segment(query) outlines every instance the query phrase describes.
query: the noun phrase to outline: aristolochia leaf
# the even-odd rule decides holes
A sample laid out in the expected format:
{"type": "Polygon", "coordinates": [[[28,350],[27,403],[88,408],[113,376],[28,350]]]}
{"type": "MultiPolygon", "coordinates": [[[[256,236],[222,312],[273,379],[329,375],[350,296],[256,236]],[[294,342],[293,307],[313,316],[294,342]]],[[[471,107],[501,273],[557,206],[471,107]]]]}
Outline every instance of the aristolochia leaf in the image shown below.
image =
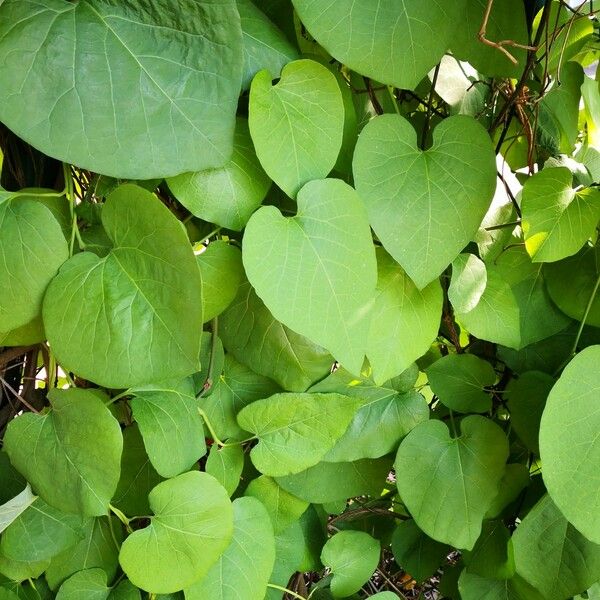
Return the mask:
{"type": "Polygon", "coordinates": [[[432,148],[422,151],[418,148],[416,131],[407,120],[397,115],[382,115],[369,122],[359,137],[355,152],[353,165],[356,187],[367,208],[370,223],[386,249],[403,268],[420,289],[438,277],[474,236],[488,208],[496,186],[496,171],[494,149],[488,134],[478,122],[467,116],[456,116],[443,120],[434,131],[432,148]]]}
{"type": "Polygon", "coordinates": [[[105,514],[119,479],[122,438],[119,424],[104,404],[104,396],[88,390],[74,388],[67,390],[52,389],[48,395],[52,409],[46,414],[25,413],[9,423],[4,439],[4,447],[14,465],[26,478],[38,494],[49,504],[61,510],[91,516],[105,514]]]}
{"type": "Polygon", "coordinates": [[[353,70],[387,84],[406,89],[413,89],[432,67],[437,63],[448,48],[463,15],[463,1],[449,2],[413,0],[381,0],[377,2],[355,2],[351,0],[324,1],[318,0],[292,0],[303,23],[320,44],[338,60],[353,70]]]}
{"type": "Polygon", "coordinates": [[[62,366],[105,387],[122,388],[191,374],[199,369],[199,353],[202,328],[202,305],[200,273],[185,231],[169,210],[151,193],[127,183],[110,194],[102,210],[102,223],[113,244],[113,249],[103,259],[90,252],[79,253],[65,263],[48,288],[44,301],[43,316],[46,333],[54,353],[62,366]]]}
{"type": "Polygon", "coordinates": [[[600,440],[598,433],[600,426],[600,412],[597,405],[600,388],[600,344],[587,348],[578,354],[568,365],[548,396],[541,420],[539,441],[540,453],[543,463],[543,478],[550,495],[562,513],[587,538],[600,544],[600,522],[596,517],[600,512],[600,498],[597,485],[593,483],[598,480],[598,466],[600,462],[600,440]]]}
{"type": "Polygon", "coordinates": [[[242,34],[235,0],[182,0],[138,1],[83,0],[74,3],[63,0],[6,0],[0,6],[0,119],[18,135],[45,153],[96,172],[123,178],[146,179],[222,165],[230,157],[235,114],[242,73],[242,34]]]}
{"type": "Polygon", "coordinates": [[[376,286],[376,267],[375,254],[363,204],[354,190],[342,181],[334,179],[311,181],[298,194],[298,212],[295,217],[286,218],[274,207],[263,207],[253,215],[246,229],[243,242],[243,259],[248,278],[258,294],[276,318],[292,329],[327,348],[350,371],[357,374],[362,366],[369,323],[367,317],[376,286]]]}
{"type": "Polygon", "coordinates": [[[358,399],[338,394],[310,394],[289,393],[273,395],[269,398],[257,401],[244,408],[238,415],[238,423],[243,429],[256,435],[260,442],[251,450],[251,458],[257,469],[267,476],[278,477],[298,473],[318,463],[332,447],[345,431],[361,403],[358,399]]]}
{"type": "Polygon", "coordinates": [[[460,422],[461,433],[459,437],[452,438],[446,425],[440,421],[427,421],[417,426],[400,444],[395,463],[397,485],[402,499],[418,525],[425,533],[434,539],[462,549],[471,549],[480,535],[483,518],[498,492],[498,488],[508,455],[508,441],[503,431],[494,422],[479,416],[468,416],[460,422]]]}
{"type": "Polygon", "coordinates": [[[269,516],[264,506],[255,498],[242,497],[233,501],[233,536],[230,544],[214,566],[210,570],[198,583],[185,590],[185,600],[255,600],[264,598],[275,559],[275,540],[269,516]]]}
{"type": "Polygon", "coordinates": [[[213,477],[205,473],[192,471],[161,483],[154,488],[149,496],[150,506],[155,515],[147,527],[136,531],[127,538],[121,548],[119,560],[124,571],[135,586],[154,593],[171,593],[187,587],[206,574],[228,546],[233,532],[233,509],[226,491],[213,477]]]}
{"type": "Polygon", "coordinates": [[[249,120],[250,131],[259,160],[267,173],[290,197],[294,198],[302,186],[311,180],[325,178],[334,166],[341,148],[344,124],[344,109],[342,95],[335,77],[326,67],[314,61],[303,59],[284,66],[279,82],[273,86],[272,79],[276,74],[264,70],[259,72],[253,80],[250,93],[249,120]]]}

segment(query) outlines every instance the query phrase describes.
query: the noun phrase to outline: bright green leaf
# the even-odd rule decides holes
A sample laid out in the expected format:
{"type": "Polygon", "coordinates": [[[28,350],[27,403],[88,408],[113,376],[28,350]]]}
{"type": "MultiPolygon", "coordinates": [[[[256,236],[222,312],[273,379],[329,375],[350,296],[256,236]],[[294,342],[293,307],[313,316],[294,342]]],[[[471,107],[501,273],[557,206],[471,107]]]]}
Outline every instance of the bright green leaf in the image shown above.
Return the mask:
{"type": "Polygon", "coordinates": [[[487,284],[487,273],[485,263],[473,254],[459,254],[452,263],[452,276],[448,291],[448,297],[454,309],[460,313],[467,313],[476,307],[485,291],[487,284]]]}
{"type": "Polygon", "coordinates": [[[205,471],[216,479],[226,490],[229,496],[232,496],[239,484],[244,465],[244,450],[241,444],[223,447],[219,447],[216,443],[212,444],[206,463],[205,471]]]}

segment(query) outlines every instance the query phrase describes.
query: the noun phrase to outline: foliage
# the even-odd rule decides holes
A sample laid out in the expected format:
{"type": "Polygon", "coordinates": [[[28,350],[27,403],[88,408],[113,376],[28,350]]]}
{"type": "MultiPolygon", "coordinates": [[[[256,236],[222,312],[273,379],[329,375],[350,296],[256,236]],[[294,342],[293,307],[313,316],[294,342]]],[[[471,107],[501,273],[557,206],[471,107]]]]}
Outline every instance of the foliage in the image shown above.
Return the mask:
{"type": "Polygon", "coordinates": [[[544,0],[0,0],[0,600],[235,600],[330,599],[578,600],[600,598],[600,188],[600,28],[594,3],[544,0]]]}

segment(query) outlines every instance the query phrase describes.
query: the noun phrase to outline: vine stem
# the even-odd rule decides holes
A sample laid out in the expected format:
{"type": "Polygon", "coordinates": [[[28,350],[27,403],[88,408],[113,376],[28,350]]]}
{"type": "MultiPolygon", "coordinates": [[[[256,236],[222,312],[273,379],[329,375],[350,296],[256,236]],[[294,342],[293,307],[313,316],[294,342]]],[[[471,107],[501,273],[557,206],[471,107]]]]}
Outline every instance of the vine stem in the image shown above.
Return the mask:
{"type": "Polygon", "coordinates": [[[276,584],[269,583],[268,582],[267,587],[283,592],[286,594],[291,596],[297,600],[305,600],[307,599],[293,591],[281,586],[276,585],[276,584]]]}
{"type": "Polygon", "coordinates": [[[198,407],[198,411],[200,415],[203,419],[208,429],[212,439],[218,446],[223,447],[229,447],[241,445],[249,441],[256,439],[256,436],[253,436],[244,440],[233,442],[225,442],[221,441],[211,423],[206,413],[202,408],[198,407]]]}
{"type": "Polygon", "coordinates": [[[109,504],[109,508],[112,513],[124,524],[129,534],[133,533],[133,530],[130,525],[130,519],[128,519],[122,511],[115,507],[111,504],[109,504]]]}

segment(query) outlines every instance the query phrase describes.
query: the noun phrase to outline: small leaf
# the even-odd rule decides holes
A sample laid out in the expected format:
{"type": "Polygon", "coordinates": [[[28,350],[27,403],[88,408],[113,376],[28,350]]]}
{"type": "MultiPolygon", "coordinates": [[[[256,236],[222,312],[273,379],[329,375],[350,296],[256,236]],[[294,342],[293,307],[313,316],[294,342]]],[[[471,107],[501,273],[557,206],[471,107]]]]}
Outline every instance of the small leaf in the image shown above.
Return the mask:
{"type": "Polygon", "coordinates": [[[378,565],[380,556],[380,543],[365,532],[351,530],[338,532],[324,544],[321,555],[321,559],[324,565],[330,568],[333,578],[331,582],[331,591],[335,597],[346,597],[358,592],[363,585],[369,580],[378,565]]]}
{"type": "MultiPolygon", "coordinates": [[[[27,484],[24,490],[16,496],[4,504],[0,505],[0,533],[4,531],[13,523],[17,520],[20,516],[37,498],[31,491],[31,487],[27,484]]],[[[2,542],[4,541],[6,534],[2,538],[2,542]]]]}
{"type": "Polygon", "coordinates": [[[205,471],[216,479],[226,490],[229,496],[232,496],[239,484],[244,465],[244,451],[242,445],[235,445],[221,448],[216,444],[212,444],[206,463],[205,471]]]}
{"type": "Polygon", "coordinates": [[[344,107],[341,93],[335,77],[326,67],[312,60],[303,59],[287,64],[282,70],[280,79],[273,87],[272,80],[277,75],[266,70],[260,71],[253,79],[250,91],[249,116],[249,126],[256,153],[265,171],[288,196],[295,198],[299,190],[309,181],[326,177],[335,165],[341,147],[344,124],[344,107]]]}
{"type": "Polygon", "coordinates": [[[288,393],[274,395],[269,398],[257,401],[244,408],[238,415],[238,422],[242,429],[251,432],[257,436],[259,443],[252,448],[250,456],[255,466],[261,473],[274,477],[279,477],[300,472],[318,463],[333,446],[345,431],[361,403],[356,399],[338,394],[324,394],[314,393],[308,394],[288,393]]]}
{"type": "Polygon", "coordinates": [[[363,364],[368,326],[367,316],[374,294],[377,276],[375,254],[363,204],[354,190],[341,180],[327,179],[311,182],[304,186],[298,196],[298,212],[295,217],[286,218],[274,207],[263,207],[253,215],[245,231],[243,243],[243,259],[248,279],[274,316],[295,331],[324,346],[351,372],[358,373],[363,364]]]}
{"type": "Polygon", "coordinates": [[[226,491],[211,475],[198,472],[189,472],[161,483],[152,490],[149,497],[150,506],[155,515],[148,526],[129,535],[121,547],[119,560],[125,573],[136,586],[154,593],[170,593],[185,588],[205,575],[221,555],[231,540],[233,529],[233,510],[226,491]]]}
{"type": "Polygon", "coordinates": [[[110,589],[107,585],[106,574],[102,569],[94,568],[77,572],[64,582],[61,586],[56,596],[56,600],[77,600],[84,598],[91,600],[107,600],[110,593],[110,589]]]}
{"type": "Polygon", "coordinates": [[[461,435],[452,439],[446,425],[439,421],[429,421],[422,423],[412,430],[399,447],[395,463],[398,490],[403,501],[418,525],[425,533],[434,539],[462,549],[472,549],[480,533],[484,515],[496,496],[508,454],[508,442],[502,430],[493,422],[480,416],[469,416],[460,421],[461,435]]]}
{"type": "Polygon", "coordinates": [[[452,262],[452,276],[448,291],[448,297],[454,309],[460,313],[465,313],[470,311],[477,306],[486,288],[487,280],[487,274],[485,263],[472,254],[461,254],[452,262]]]}
{"type": "Polygon", "coordinates": [[[48,395],[52,409],[45,415],[26,413],[10,422],[4,438],[4,447],[14,465],[27,479],[35,490],[46,502],[63,511],[93,516],[106,514],[119,479],[120,463],[122,448],[122,437],[119,424],[104,404],[105,395],[82,389],[72,388],[68,390],[51,389],[48,395]]]}

